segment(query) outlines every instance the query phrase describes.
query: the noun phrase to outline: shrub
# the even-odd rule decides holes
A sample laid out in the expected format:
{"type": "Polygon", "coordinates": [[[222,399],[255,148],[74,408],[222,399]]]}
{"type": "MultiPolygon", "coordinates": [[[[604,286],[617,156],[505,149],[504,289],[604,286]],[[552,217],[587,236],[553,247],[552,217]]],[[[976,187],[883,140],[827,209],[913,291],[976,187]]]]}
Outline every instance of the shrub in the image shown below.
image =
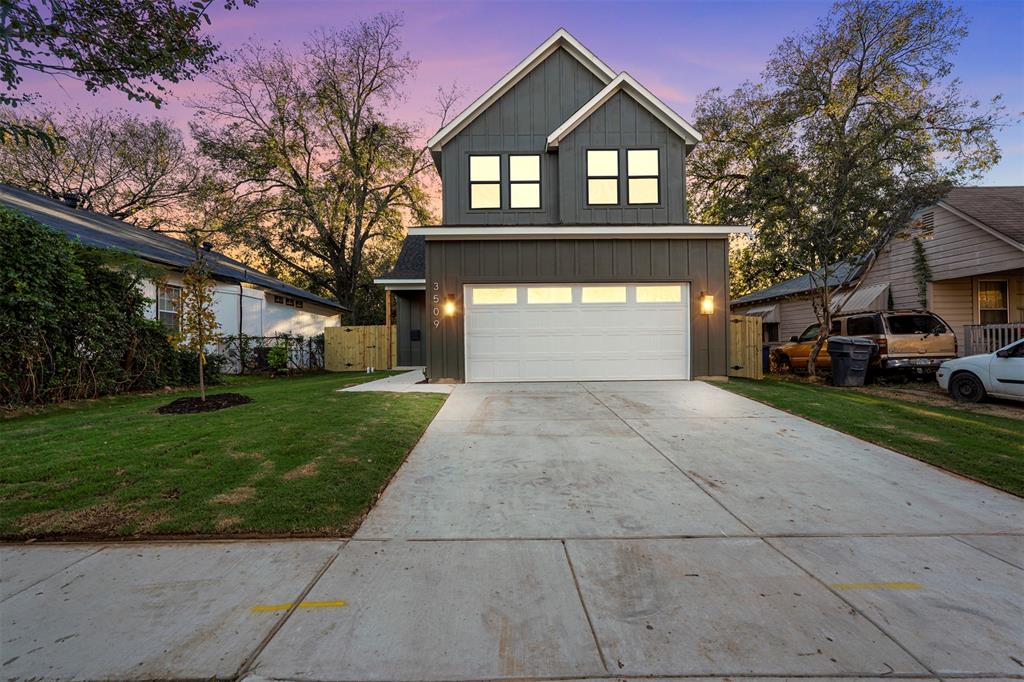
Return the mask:
{"type": "Polygon", "coordinates": [[[270,348],[267,355],[267,362],[269,369],[277,373],[283,372],[288,369],[289,355],[287,344],[280,344],[270,348]]]}
{"type": "Polygon", "coordinates": [[[172,347],[162,324],[145,318],[147,301],[140,286],[143,276],[154,276],[152,269],[121,253],[87,248],[19,213],[0,208],[0,405],[9,406],[84,398],[183,383],[183,373],[196,362],[184,362],[172,347]]]}

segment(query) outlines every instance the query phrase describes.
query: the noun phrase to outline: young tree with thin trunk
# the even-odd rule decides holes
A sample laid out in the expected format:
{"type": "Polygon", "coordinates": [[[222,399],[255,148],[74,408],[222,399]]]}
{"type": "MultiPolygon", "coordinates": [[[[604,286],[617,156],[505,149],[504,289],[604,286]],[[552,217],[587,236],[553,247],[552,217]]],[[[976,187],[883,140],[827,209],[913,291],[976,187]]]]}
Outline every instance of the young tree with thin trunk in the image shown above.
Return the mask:
{"type": "Polygon", "coordinates": [[[206,400],[205,381],[206,348],[220,340],[219,328],[214,309],[214,283],[204,249],[197,244],[193,244],[195,255],[194,261],[186,271],[183,278],[180,302],[180,329],[176,341],[179,346],[196,354],[198,363],[199,388],[202,402],[206,400]]]}
{"type": "Polygon", "coordinates": [[[976,178],[1001,158],[993,133],[1005,121],[999,96],[986,105],[964,98],[949,61],[966,35],[967,22],[961,9],[940,0],[837,2],[831,13],[809,32],[786,39],[774,52],[759,84],[746,83],[728,97],[713,89],[697,102],[697,126],[705,137],[687,163],[695,214],[705,221],[752,224],[755,238],[733,262],[748,270],[740,279],[752,286],[805,274],[812,276],[812,301],[821,329],[807,368],[814,375],[816,358],[828,335],[832,318],[842,308],[833,300],[834,278],[840,264],[869,263],[889,239],[905,230],[914,211],[938,200],[952,185],[976,178]]]}
{"type": "MultiPolygon", "coordinates": [[[[277,272],[312,289],[325,291],[342,303],[354,308],[357,319],[363,302],[357,291],[365,278],[367,253],[380,244],[401,241],[407,222],[425,223],[431,220],[426,182],[433,166],[415,126],[394,120],[392,113],[417,65],[401,48],[399,16],[382,14],[341,31],[320,31],[311,37],[298,57],[279,48],[249,45],[232,57],[229,63],[211,74],[218,91],[194,105],[198,114],[191,128],[201,150],[234,192],[233,233],[277,272]]],[[[451,100],[442,101],[442,119],[451,100]]]]}

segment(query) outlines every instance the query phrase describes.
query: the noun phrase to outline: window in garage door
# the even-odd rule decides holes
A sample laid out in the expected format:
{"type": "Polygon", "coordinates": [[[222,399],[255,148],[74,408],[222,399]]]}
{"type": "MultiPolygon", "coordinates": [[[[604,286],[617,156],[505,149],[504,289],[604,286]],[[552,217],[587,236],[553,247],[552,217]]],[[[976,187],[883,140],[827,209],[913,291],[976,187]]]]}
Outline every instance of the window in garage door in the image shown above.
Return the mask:
{"type": "Polygon", "coordinates": [[[682,301],[682,295],[681,286],[677,285],[664,286],[661,285],[657,286],[636,286],[636,299],[637,303],[678,303],[682,301]]]}
{"type": "Polygon", "coordinates": [[[625,303],[627,299],[626,292],[626,287],[616,286],[584,286],[582,289],[581,300],[583,304],[618,303],[625,303]]]}
{"type": "Polygon", "coordinates": [[[518,289],[514,287],[506,288],[485,288],[472,288],[472,303],[475,305],[509,305],[518,303],[518,289]]]}
{"type": "Polygon", "coordinates": [[[572,287],[527,287],[527,304],[571,304],[573,301],[573,291],[572,287]]]}

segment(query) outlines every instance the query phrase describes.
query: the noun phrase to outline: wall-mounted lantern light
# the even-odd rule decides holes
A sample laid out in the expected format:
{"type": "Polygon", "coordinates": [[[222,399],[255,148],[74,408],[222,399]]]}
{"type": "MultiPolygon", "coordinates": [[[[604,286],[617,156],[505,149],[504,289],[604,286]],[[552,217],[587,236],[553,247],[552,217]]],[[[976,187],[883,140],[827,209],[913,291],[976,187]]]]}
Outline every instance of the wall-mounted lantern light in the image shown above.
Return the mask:
{"type": "Polygon", "coordinates": [[[702,291],[699,300],[699,309],[701,314],[706,315],[710,315],[714,313],[714,299],[713,295],[706,293],[702,291]]]}
{"type": "Polygon", "coordinates": [[[445,316],[452,316],[455,314],[456,310],[455,298],[454,294],[448,294],[445,302],[443,308],[445,316]]]}

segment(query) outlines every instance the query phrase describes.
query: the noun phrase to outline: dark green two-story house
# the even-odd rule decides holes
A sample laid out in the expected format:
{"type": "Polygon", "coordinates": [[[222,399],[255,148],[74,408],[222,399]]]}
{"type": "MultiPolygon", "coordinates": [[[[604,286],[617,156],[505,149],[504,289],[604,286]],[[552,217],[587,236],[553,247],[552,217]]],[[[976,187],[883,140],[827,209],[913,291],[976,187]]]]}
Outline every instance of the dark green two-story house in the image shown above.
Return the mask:
{"type": "Polygon", "coordinates": [[[628,74],[615,72],[566,32],[560,29],[427,142],[442,180],[442,225],[411,228],[394,270],[376,281],[396,297],[399,365],[424,365],[430,381],[505,381],[683,379],[727,375],[728,300],[728,235],[746,228],[690,224],[688,217],[685,178],[687,155],[702,138],[696,130],[628,74]]]}

